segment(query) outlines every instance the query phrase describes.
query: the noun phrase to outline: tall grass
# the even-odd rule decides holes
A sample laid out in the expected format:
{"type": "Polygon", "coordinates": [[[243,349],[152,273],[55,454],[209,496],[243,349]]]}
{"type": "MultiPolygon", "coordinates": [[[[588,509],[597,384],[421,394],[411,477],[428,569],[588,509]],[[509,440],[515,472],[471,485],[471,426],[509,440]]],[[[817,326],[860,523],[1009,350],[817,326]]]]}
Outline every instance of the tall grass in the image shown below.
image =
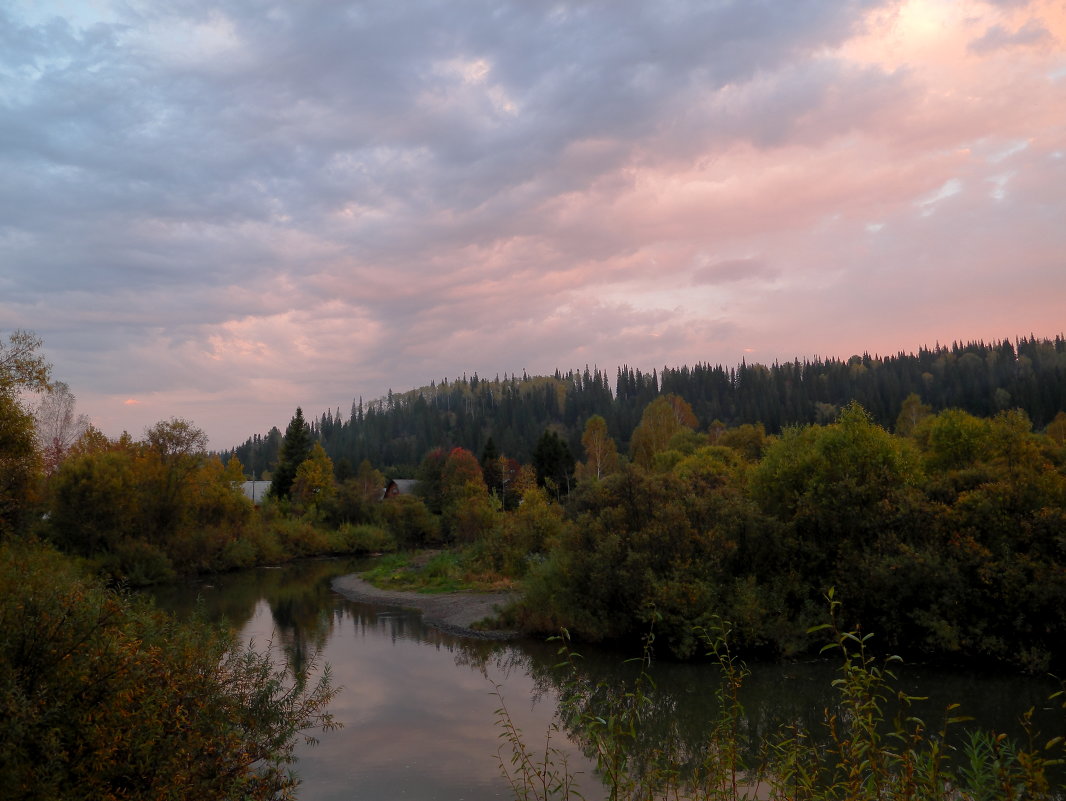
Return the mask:
{"type": "MultiPolygon", "coordinates": [[[[560,745],[560,723],[580,740],[596,763],[597,786],[588,790],[592,798],[604,795],[612,801],[736,801],[743,799],[786,801],[1060,801],[1066,797],[1061,778],[1066,748],[1063,736],[1045,740],[1032,729],[1032,709],[1022,716],[1023,734],[1020,742],[993,731],[963,729],[959,738],[948,739],[949,730],[969,722],[954,703],[947,708],[944,723],[933,729],[910,711],[918,699],[897,689],[897,657],[879,658],[872,653],[871,635],[836,627],[837,600],[829,593],[831,623],[811,629],[829,634],[825,652],[835,654],[840,663],[839,676],[833,682],[840,702],[824,710],[818,732],[793,722],[756,742],[750,741],[740,694],[749,669],[730,651],[728,623],[703,634],[719,670],[717,717],[709,722],[707,738],[694,759],[669,740],[649,749],[640,739],[642,717],[651,709],[654,684],[648,669],[653,638],[648,637],[637,678],[627,687],[581,686],[575,666],[580,657],[571,649],[565,631],[559,639],[560,668],[564,673],[559,716],[536,750],[514,724],[498,686],[497,724],[502,732],[498,761],[518,800],[585,799],[560,745]]],[[[1066,691],[1051,696],[1066,710],[1066,691]]]]}

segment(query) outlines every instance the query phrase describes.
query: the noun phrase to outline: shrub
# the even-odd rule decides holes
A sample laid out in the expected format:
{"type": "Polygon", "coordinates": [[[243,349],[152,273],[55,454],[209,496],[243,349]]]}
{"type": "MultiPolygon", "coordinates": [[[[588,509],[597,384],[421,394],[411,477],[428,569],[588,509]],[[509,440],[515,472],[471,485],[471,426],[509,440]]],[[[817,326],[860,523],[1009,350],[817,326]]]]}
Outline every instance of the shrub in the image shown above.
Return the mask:
{"type": "Polygon", "coordinates": [[[336,552],[359,553],[372,553],[390,551],[396,549],[396,543],[391,533],[386,529],[380,526],[368,524],[352,525],[344,523],[333,536],[336,552]]]}
{"type": "Polygon", "coordinates": [[[52,799],[157,799],[161,798],[286,799],[297,782],[290,769],[295,742],[302,730],[335,725],[324,707],[335,694],[325,669],[320,682],[308,682],[308,673],[276,668],[270,652],[239,648],[224,630],[201,623],[185,624],[83,577],[69,559],[39,546],[0,546],[0,717],[0,772],[3,797],[52,799]]]}
{"type": "Polygon", "coordinates": [[[295,557],[318,555],[330,552],[330,543],[327,533],[306,520],[281,518],[273,522],[272,529],[277,535],[278,540],[286,556],[295,557]]]}
{"type": "Polygon", "coordinates": [[[441,535],[439,518],[435,517],[421,499],[411,496],[400,496],[389,499],[381,504],[381,513],[387,527],[394,537],[398,547],[416,549],[441,543],[441,535]]]}

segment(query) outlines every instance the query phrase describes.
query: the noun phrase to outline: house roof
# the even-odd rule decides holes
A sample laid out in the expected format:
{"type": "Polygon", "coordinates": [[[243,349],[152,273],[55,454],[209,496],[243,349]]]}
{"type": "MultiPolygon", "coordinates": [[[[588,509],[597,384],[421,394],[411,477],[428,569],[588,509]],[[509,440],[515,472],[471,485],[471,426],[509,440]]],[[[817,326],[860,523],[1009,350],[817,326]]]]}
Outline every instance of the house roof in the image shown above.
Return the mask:
{"type": "Polygon", "coordinates": [[[254,502],[258,502],[264,499],[269,491],[272,482],[268,480],[258,480],[256,481],[246,481],[241,484],[241,489],[245,496],[254,502]]]}
{"type": "Polygon", "coordinates": [[[390,485],[395,485],[399,494],[415,494],[419,481],[416,479],[394,479],[389,482],[390,485]]]}

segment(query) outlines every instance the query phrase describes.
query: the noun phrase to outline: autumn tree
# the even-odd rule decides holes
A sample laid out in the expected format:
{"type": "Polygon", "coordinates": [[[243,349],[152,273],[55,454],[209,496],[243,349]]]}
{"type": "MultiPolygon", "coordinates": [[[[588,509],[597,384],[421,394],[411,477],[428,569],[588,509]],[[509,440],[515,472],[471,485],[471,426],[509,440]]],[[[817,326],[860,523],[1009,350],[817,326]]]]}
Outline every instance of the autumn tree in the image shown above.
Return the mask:
{"type": "Polygon", "coordinates": [[[305,507],[316,506],[331,497],[334,491],[333,464],[321,444],[316,442],[312,447],[309,456],[299,465],[291,490],[292,499],[305,507]]]}
{"type": "Polygon", "coordinates": [[[296,742],[305,731],[335,726],[326,706],[336,693],[325,670],[317,681],[310,670],[296,671],[277,665],[271,653],[238,646],[227,629],[195,623],[181,624],[132,597],[109,590],[80,574],[70,560],[38,546],[0,544],[0,709],[0,774],[5,798],[54,800],[199,798],[270,801],[290,798],[297,781],[291,770],[296,742]]]}
{"type": "Polygon", "coordinates": [[[920,396],[915,393],[911,393],[903,401],[900,412],[896,420],[895,431],[899,436],[909,436],[913,434],[921,422],[932,414],[932,407],[921,402],[920,396]]]}
{"type": "Polygon", "coordinates": [[[228,466],[203,450],[206,440],[201,430],[185,420],[169,420],[148,428],[144,441],[136,442],[126,435],[112,442],[91,428],[75,445],[49,482],[47,531],[50,539],[64,551],[95,559],[103,572],[137,586],[171,578],[176,569],[185,572],[217,568],[223,562],[221,554],[241,534],[253,510],[239,488],[244,475],[238,460],[231,458],[228,466]]]}
{"type": "Polygon", "coordinates": [[[1048,425],[1045,433],[1058,448],[1066,448],[1066,412],[1059,411],[1048,425]]]}
{"type": "Polygon", "coordinates": [[[43,343],[41,339],[31,332],[18,330],[9,335],[7,344],[0,340],[0,393],[11,393],[23,388],[37,393],[48,389],[51,373],[51,366],[40,353],[43,343]]]}
{"type": "Polygon", "coordinates": [[[457,447],[450,451],[444,463],[441,478],[442,501],[446,505],[474,496],[487,495],[488,491],[479,462],[470,451],[457,447]]]}
{"type": "Polygon", "coordinates": [[[693,430],[697,427],[698,422],[689,404],[682,397],[668,393],[657,398],[645,408],[640,423],[633,433],[630,445],[631,454],[634,462],[648,469],[653,463],[655,454],[667,449],[672,438],[685,429],[693,430]]]}
{"type": "Polygon", "coordinates": [[[609,436],[606,421],[601,415],[592,415],[586,423],[581,442],[585,452],[586,460],[577,467],[577,480],[599,480],[618,469],[619,463],[616,442],[609,436]]]}
{"type": "Polygon", "coordinates": [[[94,426],[90,424],[73,443],[70,448],[68,454],[73,456],[101,452],[108,449],[110,445],[110,440],[104,433],[94,426]]]}
{"type": "Polygon", "coordinates": [[[1059,411],[1045,429],[1046,443],[1049,448],[1049,456],[1059,465],[1066,464],[1066,412],[1059,411]]]}
{"type": "Polygon", "coordinates": [[[474,454],[464,448],[454,448],[449,453],[441,470],[441,497],[443,522],[449,533],[460,542],[472,542],[493,528],[495,524],[495,514],[489,501],[488,489],[485,483],[481,466],[474,454]]]}

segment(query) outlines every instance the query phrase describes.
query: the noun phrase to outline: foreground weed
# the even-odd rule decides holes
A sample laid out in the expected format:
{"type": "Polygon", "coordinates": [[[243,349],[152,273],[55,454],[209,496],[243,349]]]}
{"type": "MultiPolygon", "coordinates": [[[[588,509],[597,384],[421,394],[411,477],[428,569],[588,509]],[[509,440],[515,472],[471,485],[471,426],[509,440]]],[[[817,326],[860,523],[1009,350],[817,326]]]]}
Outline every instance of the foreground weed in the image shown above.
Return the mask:
{"type": "MultiPolygon", "coordinates": [[[[993,732],[967,731],[961,745],[949,746],[949,731],[969,720],[955,703],[947,707],[940,728],[931,729],[911,711],[917,698],[896,689],[898,657],[876,658],[869,634],[837,627],[839,604],[831,590],[827,595],[831,622],[811,630],[830,632],[830,641],[823,651],[835,653],[841,661],[840,676],[832,682],[838,693],[838,704],[824,710],[822,729],[810,732],[798,723],[787,724],[764,742],[749,743],[740,692],[750,671],[729,649],[729,624],[721,623],[703,635],[719,668],[718,712],[694,767],[687,762],[684,746],[671,738],[651,746],[641,741],[641,720],[654,706],[654,683],[649,672],[653,636],[647,637],[637,679],[630,686],[610,687],[581,679],[576,668],[580,657],[571,650],[565,633],[559,639],[563,673],[559,714],[567,731],[595,760],[597,774],[610,801],[739,801],[746,799],[789,801],[1063,801],[1066,797],[1050,772],[1062,767],[1066,738],[1057,737],[1042,743],[1032,725],[1032,709],[1023,716],[1024,743],[993,732]]],[[[557,721],[548,731],[543,748],[533,757],[500,699],[497,721],[505,742],[498,757],[517,799],[582,798],[557,741],[563,733],[557,721]],[[509,760],[504,760],[504,746],[512,752],[509,760]]],[[[1066,688],[1051,697],[1066,710],[1066,688]]]]}
{"type": "Polygon", "coordinates": [[[570,771],[567,754],[555,744],[562,736],[557,719],[551,723],[545,733],[542,750],[534,752],[526,746],[522,731],[518,728],[507,707],[500,684],[493,682],[493,692],[500,704],[495,713],[497,726],[501,729],[500,737],[503,741],[497,752],[497,760],[502,774],[512,789],[515,801],[568,801],[573,798],[583,801],[583,796],[577,791],[576,776],[570,771]]]}
{"type": "Polygon", "coordinates": [[[839,692],[839,708],[824,712],[825,742],[818,745],[811,734],[794,725],[786,728],[772,746],[768,769],[772,787],[771,798],[792,801],[993,801],[1020,799],[1051,801],[1063,798],[1053,787],[1047,771],[1061,762],[1051,756],[1062,738],[1049,741],[1043,748],[1037,745],[1029,711],[1021,720],[1029,742],[1022,748],[1004,735],[979,731],[969,732],[961,748],[948,748],[948,729],[970,719],[958,714],[958,704],[948,706],[942,729],[931,734],[924,721],[909,712],[917,698],[892,689],[897,678],[891,667],[900,662],[899,657],[874,658],[870,646],[872,635],[838,629],[835,618],[840,605],[831,590],[828,594],[831,622],[811,631],[828,630],[833,636],[823,651],[836,652],[841,659],[841,676],[832,682],[839,692]],[[899,711],[890,721],[885,708],[892,702],[899,711]]]}

